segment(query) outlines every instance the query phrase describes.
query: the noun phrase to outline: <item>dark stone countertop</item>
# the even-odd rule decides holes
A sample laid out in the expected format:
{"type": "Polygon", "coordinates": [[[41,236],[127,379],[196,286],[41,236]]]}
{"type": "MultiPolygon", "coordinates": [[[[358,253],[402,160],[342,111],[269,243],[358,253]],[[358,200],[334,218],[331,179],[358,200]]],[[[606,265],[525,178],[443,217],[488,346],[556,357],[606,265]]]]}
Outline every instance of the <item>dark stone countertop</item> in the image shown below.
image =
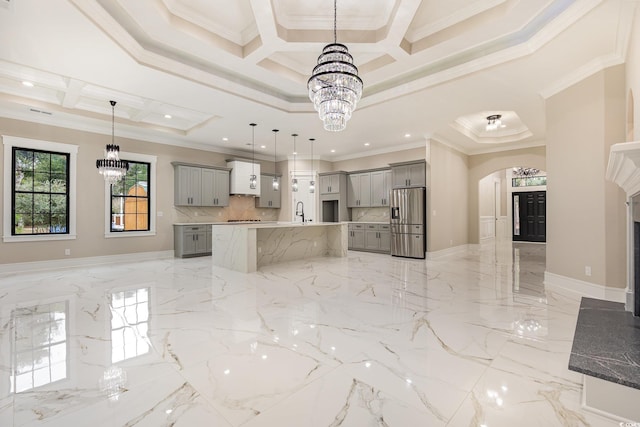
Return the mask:
{"type": "Polygon", "coordinates": [[[640,317],[634,317],[631,312],[624,311],[624,304],[614,302],[582,297],[569,363],[569,369],[577,372],[634,388],[640,389],[640,317]]]}

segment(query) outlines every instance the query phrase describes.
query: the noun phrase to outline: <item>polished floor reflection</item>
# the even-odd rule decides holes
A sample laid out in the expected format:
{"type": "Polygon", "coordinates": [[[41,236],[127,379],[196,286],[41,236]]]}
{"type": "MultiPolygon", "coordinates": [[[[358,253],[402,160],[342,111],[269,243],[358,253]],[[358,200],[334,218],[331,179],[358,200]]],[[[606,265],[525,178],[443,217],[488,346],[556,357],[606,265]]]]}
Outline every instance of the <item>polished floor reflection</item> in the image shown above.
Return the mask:
{"type": "Polygon", "coordinates": [[[579,300],[546,291],[542,285],[545,260],[544,244],[492,244],[434,260],[412,260],[352,251],[347,258],[327,258],[269,266],[251,275],[211,267],[211,258],[173,259],[7,275],[0,277],[0,426],[242,426],[251,427],[314,426],[612,426],[618,423],[580,409],[581,376],[567,369],[579,300]]]}

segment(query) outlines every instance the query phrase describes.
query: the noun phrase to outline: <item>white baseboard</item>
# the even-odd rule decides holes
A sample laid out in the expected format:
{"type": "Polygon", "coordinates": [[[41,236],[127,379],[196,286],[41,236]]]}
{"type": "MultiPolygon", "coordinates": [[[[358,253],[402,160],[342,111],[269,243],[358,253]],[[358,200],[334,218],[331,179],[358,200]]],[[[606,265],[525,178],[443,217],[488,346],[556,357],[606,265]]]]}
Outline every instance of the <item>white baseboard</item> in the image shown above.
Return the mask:
{"type": "Polygon", "coordinates": [[[431,260],[442,257],[467,251],[473,247],[477,247],[479,245],[466,244],[456,246],[437,251],[426,252],[426,259],[431,260]]]}
{"type": "Polygon", "coordinates": [[[575,296],[576,295],[583,296],[617,302],[625,303],[626,299],[626,289],[622,288],[612,288],[601,285],[583,281],[568,277],[559,275],[545,271],[544,276],[544,282],[545,288],[555,290],[561,293],[568,293],[575,296]]]}
{"type": "Polygon", "coordinates": [[[166,251],[160,251],[100,256],[92,257],[74,258],[20,263],[0,264],[0,274],[30,272],[40,270],[53,270],[57,269],[78,267],[101,264],[122,263],[126,263],[150,260],[174,258],[174,250],[168,250],[166,251]]]}

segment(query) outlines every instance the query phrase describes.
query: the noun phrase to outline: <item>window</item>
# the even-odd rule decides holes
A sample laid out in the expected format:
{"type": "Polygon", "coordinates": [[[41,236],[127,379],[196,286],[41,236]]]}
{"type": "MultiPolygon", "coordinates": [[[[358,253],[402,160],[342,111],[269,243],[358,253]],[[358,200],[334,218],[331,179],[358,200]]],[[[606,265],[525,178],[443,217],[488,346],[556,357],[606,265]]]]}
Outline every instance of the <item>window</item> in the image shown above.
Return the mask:
{"type": "Polygon", "coordinates": [[[12,147],[12,169],[13,173],[12,218],[11,235],[56,234],[68,234],[69,190],[69,154],[30,149],[26,148],[12,147]]]}
{"type": "Polygon", "coordinates": [[[135,153],[120,152],[120,158],[129,162],[130,167],[124,178],[119,182],[113,185],[105,184],[105,237],[109,238],[116,237],[127,237],[155,235],[155,193],[156,167],[157,157],[153,156],[135,153]]]}
{"type": "Polygon", "coordinates": [[[3,136],[4,153],[3,218],[3,242],[16,242],[50,240],[67,240],[76,238],[76,164],[78,146],[9,136],[3,136]]]}
{"type": "Polygon", "coordinates": [[[529,176],[531,177],[526,177],[512,178],[512,187],[538,186],[545,186],[547,183],[547,176],[529,176]]]}
{"type": "Polygon", "coordinates": [[[150,211],[149,180],[150,163],[129,161],[129,169],[125,177],[118,183],[111,185],[111,211],[110,232],[147,231],[150,229],[150,220],[149,215],[150,211]]]}

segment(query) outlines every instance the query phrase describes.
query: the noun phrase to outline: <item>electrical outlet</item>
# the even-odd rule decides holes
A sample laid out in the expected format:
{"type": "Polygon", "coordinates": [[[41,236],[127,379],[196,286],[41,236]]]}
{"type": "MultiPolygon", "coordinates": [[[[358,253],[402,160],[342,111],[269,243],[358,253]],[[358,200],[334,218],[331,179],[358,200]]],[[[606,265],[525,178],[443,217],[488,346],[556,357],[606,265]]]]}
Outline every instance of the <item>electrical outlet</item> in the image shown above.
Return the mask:
{"type": "Polygon", "coordinates": [[[258,253],[261,253],[261,247],[258,247],[257,249],[258,253]]]}
{"type": "Polygon", "coordinates": [[[158,211],[157,214],[158,217],[163,217],[163,211],[158,211]]]}
{"type": "Polygon", "coordinates": [[[591,276],[592,272],[591,271],[591,267],[589,266],[585,266],[585,275],[587,276],[591,276]]]}
{"type": "Polygon", "coordinates": [[[65,256],[67,256],[71,255],[71,250],[69,249],[65,249],[65,256]]]}

